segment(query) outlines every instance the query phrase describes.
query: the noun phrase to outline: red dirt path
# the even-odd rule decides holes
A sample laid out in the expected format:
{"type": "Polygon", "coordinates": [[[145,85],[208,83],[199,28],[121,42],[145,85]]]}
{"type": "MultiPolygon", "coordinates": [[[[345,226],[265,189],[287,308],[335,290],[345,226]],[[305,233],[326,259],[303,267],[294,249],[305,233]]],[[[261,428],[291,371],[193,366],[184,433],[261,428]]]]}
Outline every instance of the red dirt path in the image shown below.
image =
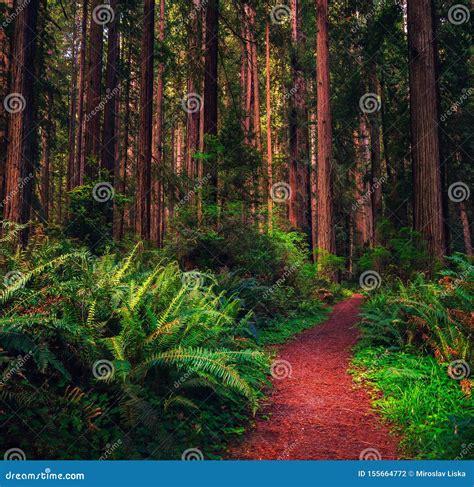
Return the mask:
{"type": "Polygon", "coordinates": [[[355,388],[351,377],[347,372],[351,358],[351,349],[358,339],[358,330],[353,326],[357,323],[359,308],[363,300],[363,296],[355,295],[349,299],[336,305],[328,320],[322,324],[302,333],[293,341],[283,346],[279,351],[278,360],[287,360],[291,366],[291,377],[274,380],[274,388],[268,405],[260,414],[271,415],[269,420],[258,418],[255,427],[240,444],[232,447],[227,458],[247,460],[311,460],[358,459],[362,451],[375,448],[383,459],[397,459],[397,438],[389,434],[389,429],[372,410],[368,393],[361,388],[355,388]]]}

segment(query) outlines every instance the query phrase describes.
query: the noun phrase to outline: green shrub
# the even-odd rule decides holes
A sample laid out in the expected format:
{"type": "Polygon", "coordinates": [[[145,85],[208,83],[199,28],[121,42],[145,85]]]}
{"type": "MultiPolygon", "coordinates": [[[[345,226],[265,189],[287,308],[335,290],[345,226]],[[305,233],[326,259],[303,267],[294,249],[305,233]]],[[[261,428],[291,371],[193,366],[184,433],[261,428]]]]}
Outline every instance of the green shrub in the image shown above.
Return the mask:
{"type": "Polygon", "coordinates": [[[87,251],[79,250],[63,255],[53,246],[40,252],[46,260],[23,272],[0,293],[0,362],[5,380],[0,383],[0,398],[9,406],[0,412],[1,420],[6,426],[1,442],[2,447],[22,447],[30,458],[99,458],[110,444],[121,443],[114,451],[114,458],[179,458],[182,444],[175,440],[172,447],[159,439],[168,437],[183,421],[186,438],[201,439],[210,433],[203,416],[225,411],[220,419],[234,425],[240,416],[255,410],[268,367],[268,359],[247,336],[249,315],[241,312],[239,300],[214,290],[212,283],[208,284],[180,272],[176,263],[156,263],[153,268],[142,256],[138,245],[124,260],[111,253],[95,259],[87,251]],[[47,424],[52,431],[35,438],[34,431],[47,424]],[[19,354],[22,358],[18,371],[11,367],[19,354]],[[25,431],[22,418],[32,427],[25,431]],[[9,411],[24,411],[17,416],[9,411]],[[36,402],[33,408],[30,401],[33,396],[36,402]]]}
{"type": "Polygon", "coordinates": [[[385,419],[389,421],[402,436],[401,444],[403,456],[412,459],[469,459],[463,452],[465,445],[469,444],[474,434],[474,427],[472,420],[474,409],[472,399],[464,395],[456,381],[449,377],[445,366],[438,364],[433,358],[403,351],[391,352],[382,347],[368,348],[361,348],[357,351],[353,364],[355,368],[353,373],[358,382],[368,382],[375,390],[373,403],[385,419]]]}

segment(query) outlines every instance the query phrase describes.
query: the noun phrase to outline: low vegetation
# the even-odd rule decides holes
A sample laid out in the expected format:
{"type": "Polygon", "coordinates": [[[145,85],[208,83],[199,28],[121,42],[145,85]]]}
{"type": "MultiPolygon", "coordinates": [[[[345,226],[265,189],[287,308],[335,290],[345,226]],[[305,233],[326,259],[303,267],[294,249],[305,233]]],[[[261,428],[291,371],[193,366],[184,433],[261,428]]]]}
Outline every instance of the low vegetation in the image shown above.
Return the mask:
{"type": "Polygon", "coordinates": [[[419,275],[405,285],[399,281],[369,297],[362,314],[364,337],[358,346],[354,361],[354,373],[358,381],[367,382],[375,389],[374,405],[401,435],[403,454],[409,458],[447,459],[472,457],[473,451],[466,453],[465,449],[474,433],[472,421],[474,406],[472,399],[473,380],[469,378],[473,365],[472,335],[474,330],[472,307],[474,296],[474,266],[459,254],[449,259],[450,268],[442,271],[437,282],[432,282],[419,275]]]}

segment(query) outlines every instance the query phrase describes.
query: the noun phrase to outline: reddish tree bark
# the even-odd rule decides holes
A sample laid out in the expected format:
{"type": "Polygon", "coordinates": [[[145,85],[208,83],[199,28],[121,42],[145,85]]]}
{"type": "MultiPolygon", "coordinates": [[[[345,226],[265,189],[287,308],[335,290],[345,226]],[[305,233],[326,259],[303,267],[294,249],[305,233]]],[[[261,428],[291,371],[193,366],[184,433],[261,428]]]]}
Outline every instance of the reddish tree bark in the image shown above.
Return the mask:
{"type": "Polygon", "coordinates": [[[465,251],[468,256],[472,256],[473,254],[472,240],[471,237],[469,221],[467,210],[465,202],[460,202],[460,215],[463,231],[465,246],[465,251]]]}
{"type": "MultiPolygon", "coordinates": [[[[5,30],[6,29],[0,28],[0,100],[4,100],[8,93],[8,77],[10,62],[10,42],[5,30]]],[[[6,160],[7,147],[8,117],[3,115],[0,118],[0,202],[3,202],[4,196],[4,192],[6,160]]],[[[5,11],[5,14],[12,6],[12,0],[0,0],[0,4],[5,11]]]]}
{"type": "MultiPolygon", "coordinates": [[[[207,4],[205,24],[205,61],[204,84],[204,112],[203,131],[204,135],[217,135],[218,109],[218,48],[219,26],[219,4],[218,0],[209,0],[207,4]]],[[[205,171],[211,175],[210,182],[211,189],[210,194],[211,201],[217,203],[217,170],[215,165],[212,160],[205,171]]]]}
{"type": "Polygon", "coordinates": [[[309,176],[308,153],[307,115],[306,104],[306,84],[299,54],[304,45],[304,37],[301,27],[301,11],[300,0],[291,0],[292,18],[292,34],[291,61],[294,93],[290,98],[290,171],[290,179],[291,195],[289,203],[289,219],[292,225],[299,230],[309,233],[309,176]]]}
{"type": "Polygon", "coordinates": [[[356,209],[354,213],[354,224],[355,228],[354,237],[354,241],[359,249],[373,245],[373,224],[372,201],[371,197],[372,193],[371,186],[368,182],[368,176],[371,172],[371,158],[369,138],[369,134],[365,117],[360,117],[359,126],[358,130],[355,130],[353,135],[355,151],[355,169],[354,167],[356,209]]]}
{"type": "Polygon", "coordinates": [[[118,27],[119,17],[119,4],[118,0],[111,0],[109,5],[114,14],[114,19],[108,26],[108,40],[106,78],[106,94],[104,114],[102,154],[101,165],[102,169],[106,170],[110,176],[110,183],[114,178],[114,170],[117,163],[116,158],[116,147],[118,143],[118,138],[116,122],[116,115],[117,101],[119,94],[118,66],[119,56],[119,31],[118,27]]]}
{"type": "Polygon", "coordinates": [[[329,59],[328,30],[328,0],[317,0],[317,111],[318,133],[318,175],[317,179],[318,223],[318,247],[323,256],[327,253],[334,254],[336,250],[335,241],[333,208],[332,185],[332,118],[330,102],[330,82],[329,59]]]}
{"type": "MultiPolygon", "coordinates": [[[[372,205],[374,228],[376,227],[382,215],[382,186],[378,183],[380,180],[382,175],[381,160],[381,143],[379,117],[379,111],[375,111],[369,115],[370,129],[371,164],[372,168],[371,171],[372,181],[375,183],[373,188],[372,197],[372,205]]],[[[369,91],[380,97],[380,90],[377,72],[377,65],[375,61],[371,61],[369,67],[369,91]]]]}
{"type": "Polygon", "coordinates": [[[84,146],[84,109],[85,95],[86,71],[87,30],[88,8],[88,0],[83,0],[81,28],[80,61],[79,59],[79,85],[78,96],[77,119],[78,131],[76,145],[77,146],[75,158],[75,162],[72,173],[71,189],[79,185],[83,184],[84,164],[83,154],[84,146]]]}
{"type": "MultiPolygon", "coordinates": [[[[197,80],[197,76],[201,70],[199,68],[199,64],[200,57],[198,56],[200,31],[199,27],[200,25],[201,0],[194,0],[190,6],[191,12],[191,29],[189,37],[188,63],[189,67],[187,86],[187,92],[189,95],[194,94],[199,94],[200,91],[197,80]]],[[[194,110],[187,113],[186,146],[186,169],[188,178],[193,181],[197,174],[194,156],[195,152],[199,149],[199,132],[200,110],[194,110]]]]}
{"type": "MultiPolygon", "coordinates": [[[[4,219],[19,223],[26,223],[30,216],[30,204],[32,195],[34,166],[33,164],[36,133],[34,122],[35,101],[34,96],[34,73],[31,67],[35,65],[36,49],[36,35],[38,16],[39,0],[30,0],[18,14],[15,21],[11,67],[11,80],[10,93],[12,97],[7,104],[13,109],[10,115],[8,126],[8,142],[6,162],[4,219]]],[[[26,244],[27,234],[25,231],[22,236],[22,241],[26,244]]]]}
{"type": "Polygon", "coordinates": [[[432,0],[408,0],[407,5],[409,56],[411,125],[414,196],[414,227],[423,237],[426,243],[429,254],[441,260],[445,254],[445,235],[443,223],[443,214],[441,188],[440,161],[436,80],[435,75],[435,59],[433,39],[432,10],[432,0]]]}
{"type": "MultiPolygon", "coordinates": [[[[310,114],[310,156],[311,162],[310,185],[311,215],[311,243],[313,251],[313,259],[315,263],[317,260],[317,115],[315,109],[311,109],[310,114]]],[[[315,91],[313,82],[311,82],[311,92],[312,96],[315,91]]]]}
{"type": "MultiPolygon", "coordinates": [[[[151,214],[151,240],[162,246],[162,234],[161,230],[162,212],[162,207],[161,203],[163,190],[161,178],[163,159],[163,112],[164,64],[160,63],[158,70],[158,77],[156,89],[155,120],[153,135],[152,162],[154,169],[152,172],[152,191],[151,214]]],[[[159,32],[159,41],[163,44],[165,37],[165,0],[160,0],[160,7],[159,32]]],[[[195,137],[194,144],[197,144],[197,127],[188,128],[188,137],[191,129],[195,137]]],[[[190,146],[188,146],[188,153],[190,153],[190,146]]]]}
{"type": "Polygon", "coordinates": [[[78,39],[77,16],[76,9],[75,7],[73,22],[74,22],[71,46],[71,84],[70,89],[69,112],[68,154],[67,177],[66,186],[68,192],[73,188],[74,170],[76,147],[76,128],[77,106],[77,82],[78,52],[77,45],[78,39]]]}
{"type": "Polygon", "coordinates": [[[267,149],[267,168],[268,184],[267,188],[268,194],[268,228],[270,232],[272,232],[273,226],[273,200],[271,196],[271,192],[273,183],[273,159],[272,136],[272,116],[271,93],[271,77],[270,54],[270,25],[267,20],[266,27],[266,115],[267,149]]]}
{"type": "Polygon", "coordinates": [[[40,176],[40,191],[42,212],[42,217],[45,222],[49,222],[50,194],[50,170],[51,148],[53,125],[52,123],[51,112],[53,104],[53,99],[51,93],[47,93],[45,106],[46,114],[44,122],[41,128],[41,158],[40,165],[41,169],[40,176]]]}
{"type": "Polygon", "coordinates": [[[101,133],[100,129],[101,113],[99,107],[101,100],[102,65],[103,43],[103,26],[97,16],[98,9],[102,8],[102,0],[92,0],[91,11],[90,32],[87,71],[86,115],[85,116],[85,136],[83,158],[84,159],[83,166],[87,175],[91,178],[97,177],[97,165],[100,161],[101,151],[101,133]]]}
{"type": "Polygon", "coordinates": [[[153,102],[153,96],[154,26],[155,4],[154,0],[144,0],[143,30],[142,39],[141,62],[140,108],[140,122],[138,148],[137,193],[137,213],[136,218],[137,228],[137,232],[144,240],[150,240],[151,181],[152,134],[153,102]]]}

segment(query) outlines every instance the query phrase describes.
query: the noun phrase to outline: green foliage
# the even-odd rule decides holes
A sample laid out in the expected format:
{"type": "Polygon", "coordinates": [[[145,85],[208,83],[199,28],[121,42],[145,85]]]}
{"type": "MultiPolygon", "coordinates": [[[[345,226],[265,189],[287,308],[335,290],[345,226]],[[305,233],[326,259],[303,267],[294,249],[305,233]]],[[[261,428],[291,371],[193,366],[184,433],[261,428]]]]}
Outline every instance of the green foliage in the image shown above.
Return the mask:
{"type": "Polygon", "coordinates": [[[325,308],[313,313],[309,316],[293,318],[284,320],[278,319],[270,321],[262,331],[258,338],[258,343],[271,345],[284,343],[297,334],[307,329],[311,328],[325,320],[330,312],[330,308],[325,308]]]}
{"type": "Polygon", "coordinates": [[[422,241],[418,233],[409,228],[405,228],[395,231],[388,221],[386,219],[380,223],[378,227],[383,245],[378,245],[371,249],[367,249],[358,262],[358,270],[361,272],[371,269],[384,269],[384,276],[391,277],[398,277],[404,279],[409,279],[415,270],[423,270],[429,268],[429,264],[430,260],[427,254],[422,241]]]}
{"type": "Polygon", "coordinates": [[[65,223],[64,228],[65,235],[71,238],[78,239],[81,243],[85,244],[92,250],[98,253],[104,250],[110,243],[110,239],[112,228],[112,216],[114,204],[121,208],[127,201],[125,198],[113,190],[111,184],[103,181],[97,180],[98,181],[89,182],[75,188],[69,192],[68,218],[65,223]]]}
{"type": "Polygon", "coordinates": [[[433,358],[400,351],[391,352],[381,347],[361,348],[357,351],[353,364],[355,368],[353,372],[358,382],[368,382],[375,390],[373,404],[381,413],[402,435],[402,451],[407,458],[430,459],[472,459],[472,452],[463,455],[464,446],[470,442],[474,434],[474,427],[472,420],[474,409],[471,398],[464,396],[456,381],[450,378],[444,366],[438,364],[433,358]]]}
{"type": "MultiPolygon", "coordinates": [[[[124,260],[111,253],[95,259],[86,250],[59,256],[62,247],[53,246],[40,252],[49,260],[39,262],[14,285],[6,288],[0,296],[4,305],[0,314],[0,363],[6,366],[0,386],[0,396],[9,407],[1,410],[1,420],[7,424],[3,440],[25,449],[29,458],[98,458],[110,443],[121,441],[113,457],[126,458],[157,457],[180,457],[180,444],[175,444],[173,449],[159,448],[159,438],[169,436],[177,426],[177,417],[182,417],[190,438],[194,437],[186,418],[204,421],[200,414],[211,414],[214,408],[237,408],[224,417],[231,423],[237,421],[238,411],[255,410],[268,366],[268,359],[246,335],[248,315],[241,313],[239,301],[204,283],[189,281],[174,263],[161,262],[150,267],[138,244],[124,260]],[[60,435],[43,434],[34,439],[22,426],[22,419],[32,425],[46,424],[53,411],[58,411],[52,426],[61,431],[60,435]],[[20,367],[14,367],[17,354],[24,354],[20,367]],[[23,406],[24,417],[10,414],[23,406]],[[28,402],[31,395],[35,397],[35,408],[28,402]],[[116,436],[121,431],[126,432],[127,438],[116,436]]],[[[202,426],[202,435],[210,433],[206,424],[202,426]]]]}
{"type": "Polygon", "coordinates": [[[287,316],[304,308],[315,299],[315,291],[318,281],[313,271],[314,267],[308,263],[309,250],[304,236],[296,232],[288,233],[276,230],[272,234],[262,233],[254,226],[243,223],[241,214],[230,211],[221,214],[219,225],[208,225],[193,231],[188,231],[187,222],[180,221],[179,232],[171,236],[167,244],[166,253],[169,257],[177,256],[182,267],[186,269],[202,269],[216,274],[219,289],[226,292],[227,296],[238,295],[244,310],[253,311],[257,320],[278,315],[287,316]]]}
{"type": "Polygon", "coordinates": [[[416,276],[414,280],[405,284],[400,281],[394,284],[392,288],[384,288],[368,300],[362,313],[364,334],[364,339],[367,343],[380,344],[390,347],[402,347],[406,345],[414,345],[428,353],[432,353],[438,360],[448,362],[459,358],[472,363],[472,302],[474,298],[474,277],[473,266],[459,254],[449,260],[454,267],[440,273],[445,276],[437,283],[428,282],[422,275],[416,276]]]}
{"type": "Polygon", "coordinates": [[[380,290],[370,297],[364,306],[362,317],[363,338],[358,347],[354,362],[356,369],[355,373],[359,380],[367,380],[384,395],[376,394],[374,404],[402,435],[402,445],[408,458],[447,459],[459,458],[466,459],[463,446],[474,433],[472,424],[473,406],[471,395],[472,381],[468,376],[473,367],[472,334],[473,330],[472,313],[472,304],[474,297],[474,267],[464,256],[457,254],[447,260],[451,267],[440,272],[442,278],[437,282],[431,282],[419,274],[406,284],[400,281],[380,290]],[[462,373],[457,377],[452,368],[456,364],[462,364],[462,373]]]}

